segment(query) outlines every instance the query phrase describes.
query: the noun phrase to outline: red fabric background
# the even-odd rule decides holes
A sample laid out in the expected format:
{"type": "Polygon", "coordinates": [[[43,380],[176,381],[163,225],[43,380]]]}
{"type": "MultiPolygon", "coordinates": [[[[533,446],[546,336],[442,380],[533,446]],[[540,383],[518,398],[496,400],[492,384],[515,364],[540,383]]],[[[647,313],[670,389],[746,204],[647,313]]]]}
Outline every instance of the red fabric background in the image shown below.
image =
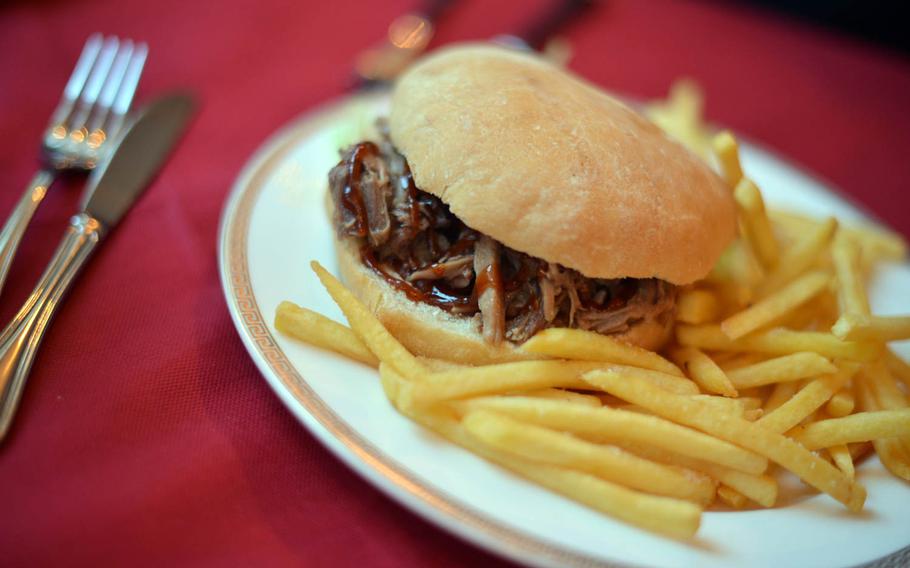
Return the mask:
{"type": "MultiPolygon", "coordinates": [[[[498,565],[501,561],[438,530],[391,502],[344,467],[295,422],[260,378],[231,325],[218,282],[215,249],[218,218],[229,186],[251,153],[274,130],[299,113],[342,93],[354,54],[381,36],[388,21],[412,4],[412,0],[377,3],[354,2],[127,0],[5,2],[0,10],[0,211],[4,216],[33,172],[38,139],[86,36],[93,30],[146,40],[152,48],[139,99],[176,86],[192,87],[202,102],[201,115],[162,175],[85,271],[45,339],[12,434],[0,450],[0,566],[107,565],[498,565]]],[[[903,56],[745,9],[714,2],[610,0],[609,5],[569,32],[577,54],[572,66],[596,82],[639,97],[661,96],[674,78],[686,74],[703,83],[708,96],[708,115],[789,156],[828,179],[906,235],[910,233],[910,158],[910,62],[903,56]]],[[[63,185],[54,188],[33,223],[0,302],[0,316],[6,321],[29,293],[75,208],[79,189],[63,185]]],[[[440,42],[485,37],[517,28],[547,2],[466,0],[454,9],[438,36],[440,42]]]]}

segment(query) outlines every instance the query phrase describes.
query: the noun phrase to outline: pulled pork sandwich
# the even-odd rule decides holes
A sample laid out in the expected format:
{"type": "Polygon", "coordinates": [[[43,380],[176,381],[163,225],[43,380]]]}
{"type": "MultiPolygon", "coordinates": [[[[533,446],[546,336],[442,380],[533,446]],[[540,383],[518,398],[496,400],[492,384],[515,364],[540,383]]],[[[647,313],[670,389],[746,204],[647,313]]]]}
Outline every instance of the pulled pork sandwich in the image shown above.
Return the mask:
{"type": "Polygon", "coordinates": [[[437,52],[407,71],[395,85],[388,120],[380,122],[376,137],[343,150],[341,161],[330,173],[330,208],[336,232],[341,277],[399,340],[415,354],[474,364],[522,358],[519,345],[544,327],[573,327],[610,335],[646,348],[659,349],[672,329],[678,287],[704,277],[734,235],[735,212],[730,190],[709,167],[627,106],[571,74],[532,55],[486,45],[464,45],[437,52]]]}

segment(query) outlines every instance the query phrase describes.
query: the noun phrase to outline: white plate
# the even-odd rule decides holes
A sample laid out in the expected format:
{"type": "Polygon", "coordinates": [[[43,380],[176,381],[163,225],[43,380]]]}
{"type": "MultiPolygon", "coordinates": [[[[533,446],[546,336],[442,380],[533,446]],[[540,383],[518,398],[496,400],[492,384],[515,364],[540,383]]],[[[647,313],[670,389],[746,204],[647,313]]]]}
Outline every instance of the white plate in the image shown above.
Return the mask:
{"type": "MultiPolygon", "coordinates": [[[[225,296],[236,326],[250,354],[275,392],[303,425],[318,437],[331,451],[370,482],[423,517],[487,549],[528,564],[544,566],[611,566],[628,564],[662,566],[850,566],[879,559],[910,544],[910,488],[887,473],[876,459],[862,465],[859,475],[870,493],[864,514],[851,515],[829,497],[817,494],[772,510],[706,513],[696,541],[688,543],[673,541],[627,526],[526,482],[442,440],[397,414],[386,400],[374,370],[288,339],[275,331],[272,323],[275,309],[282,300],[290,300],[341,320],[342,316],[309,269],[309,260],[316,259],[332,270],[336,267],[331,245],[332,229],[324,213],[323,200],[328,170],[338,161],[338,148],[355,141],[387,104],[380,95],[348,99],[296,120],[271,138],[253,157],[237,181],[223,213],[220,240],[220,265],[225,296]]],[[[817,215],[835,215],[844,220],[862,219],[862,214],[817,181],[752,145],[743,145],[745,169],[760,184],[771,204],[817,215]]],[[[910,288],[910,272],[905,265],[882,269],[871,290],[876,309],[884,313],[907,311],[906,291],[910,288]]],[[[890,562],[910,559],[910,547],[890,562]]]]}

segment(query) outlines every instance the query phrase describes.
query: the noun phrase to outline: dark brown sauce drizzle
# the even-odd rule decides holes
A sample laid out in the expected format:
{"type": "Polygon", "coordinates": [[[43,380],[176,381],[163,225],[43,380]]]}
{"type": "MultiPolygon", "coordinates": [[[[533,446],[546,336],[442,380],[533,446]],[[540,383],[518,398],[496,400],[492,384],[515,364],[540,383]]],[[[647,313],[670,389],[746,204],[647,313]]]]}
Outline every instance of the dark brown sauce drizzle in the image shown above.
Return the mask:
{"type": "Polygon", "coordinates": [[[371,142],[362,142],[355,147],[349,166],[346,182],[341,195],[344,207],[354,214],[356,236],[365,237],[368,231],[367,222],[367,213],[360,185],[363,171],[363,160],[368,157],[376,157],[380,153],[377,145],[371,142]]]}
{"type": "Polygon", "coordinates": [[[421,301],[449,311],[455,310],[462,313],[467,312],[476,312],[478,308],[476,300],[471,293],[467,295],[451,288],[440,282],[434,281],[419,281],[421,287],[390,274],[379,261],[372,250],[367,245],[361,248],[361,255],[364,263],[375,272],[384,278],[389,285],[402,292],[410,299],[414,301],[421,301]]]}

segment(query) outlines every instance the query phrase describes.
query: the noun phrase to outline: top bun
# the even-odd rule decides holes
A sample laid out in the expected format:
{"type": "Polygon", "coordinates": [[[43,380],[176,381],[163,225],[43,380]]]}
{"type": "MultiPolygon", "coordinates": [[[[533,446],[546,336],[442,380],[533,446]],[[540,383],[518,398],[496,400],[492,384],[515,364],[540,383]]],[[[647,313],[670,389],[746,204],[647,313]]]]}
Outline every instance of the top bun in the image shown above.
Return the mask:
{"type": "Polygon", "coordinates": [[[655,277],[680,285],[705,277],[735,233],[735,209],[730,189],[704,162],[670,139],[660,129],[622,103],[570,73],[535,56],[505,48],[479,43],[443,49],[419,62],[400,77],[394,90],[389,121],[392,141],[408,161],[417,187],[441,198],[466,225],[524,253],[569,267],[591,278],[655,277]]]}

